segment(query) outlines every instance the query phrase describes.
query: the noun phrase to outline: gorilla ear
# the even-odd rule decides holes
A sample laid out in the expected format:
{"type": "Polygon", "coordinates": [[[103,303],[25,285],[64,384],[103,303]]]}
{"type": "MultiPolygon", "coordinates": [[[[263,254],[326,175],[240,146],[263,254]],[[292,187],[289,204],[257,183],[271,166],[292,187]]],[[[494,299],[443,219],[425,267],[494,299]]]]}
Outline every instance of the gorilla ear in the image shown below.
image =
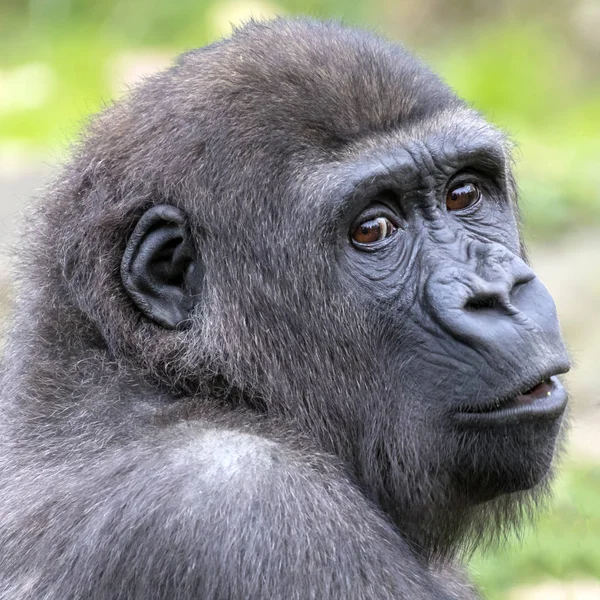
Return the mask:
{"type": "Polygon", "coordinates": [[[184,327],[189,318],[201,289],[204,271],[202,263],[195,250],[185,213],[177,208],[169,205],[159,205],[151,208],[140,218],[129,240],[121,262],[121,275],[123,286],[135,304],[145,316],[166,328],[172,329],[184,327]]]}

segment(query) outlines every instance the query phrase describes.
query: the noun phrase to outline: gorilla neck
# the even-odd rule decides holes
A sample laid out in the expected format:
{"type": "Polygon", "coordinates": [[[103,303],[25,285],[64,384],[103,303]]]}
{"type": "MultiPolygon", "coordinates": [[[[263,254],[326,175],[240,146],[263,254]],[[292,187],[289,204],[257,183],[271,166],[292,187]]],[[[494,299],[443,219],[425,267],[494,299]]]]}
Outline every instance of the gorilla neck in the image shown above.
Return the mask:
{"type": "MultiPolygon", "coordinates": [[[[549,489],[553,476],[552,462],[539,457],[537,465],[531,465],[529,473],[521,467],[517,473],[501,472],[503,455],[498,456],[497,463],[491,460],[484,464],[481,473],[466,474],[467,469],[459,462],[445,461],[433,454],[428,462],[407,450],[403,456],[404,462],[381,458],[392,455],[388,447],[387,453],[382,449],[378,454],[379,463],[376,469],[365,454],[363,467],[356,474],[365,490],[392,520],[417,555],[425,561],[450,558],[470,553],[476,546],[500,543],[508,530],[518,529],[524,521],[529,520],[549,498],[549,489]]],[[[560,447],[564,441],[564,431],[558,441],[560,447]]],[[[527,430],[530,438],[535,439],[535,432],[527,430]]],[[[549,456],[554,451],[548,448],[549,456]]]]}
{"type": "Polygon", "coordinates": [[[456,557],[469,556],[477,547],[499,545],[509,531],[518,530],[525,521],[531,521],[548,500],[553,471],[549,470],[543,479],[526,489],[506,493],[496,488],[482,487],[480,495],[474,495],[471,488],[465,486],[463,481],[455,480],[442,489],[416,490],[404,485],[401,490],[392,485],[388,487],[396,492],[385,492],[379,495],[378,502],[394,522],[417,556],[426,562],[451,560],[456,557]],[[406,494],[407,488],[412,494],[406,494]],[[469,490],[468,496],[464,490],[469,490]]]}

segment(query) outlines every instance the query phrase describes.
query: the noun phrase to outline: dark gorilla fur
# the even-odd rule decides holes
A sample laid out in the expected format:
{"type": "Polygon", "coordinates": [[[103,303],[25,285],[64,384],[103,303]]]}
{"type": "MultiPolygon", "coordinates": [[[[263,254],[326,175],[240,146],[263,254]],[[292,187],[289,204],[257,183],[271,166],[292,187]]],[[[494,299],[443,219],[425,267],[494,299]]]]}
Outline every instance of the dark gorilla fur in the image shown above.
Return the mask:
{"type": "Polygon", "coordinates": [[[147,80],[126,98],[97,116],[30,222],[19,271],[20,291],[13,330],[4,353],[0,446],[0,599],[151,599],[468,598],[474,594],[451,563],[460,553],[517,521],[547,483],[563,416],[522,419],[509,424],[459,425],[456,414],[527,389],[568,367],[551,306],[540,286],[533,295],[544,300],[528,317],[520,305],[537,281],[523,260],[508,142],[409,53],[372,35],[328,23],[280,20],[246,25],[231,38],[183,55],[171,69],[147,80]],[[355,248],[348,237],[355,221],[373,203],[403,223],[377,253],[355,248]],[[485,193],[479,208],[454,215],[440,209],[444,187],[457,171],[472,173],[485,193]],[[486,284],[487,269],[510,283],[455,324],[451,297],[467,279],[486,284]],[[154,274],[173,269],[156,290],[146,280],[146,254],[137,247],[156,233],[173,237],[150,262],[154,274]],[[495,321],[469,328],[487,310],[495,321]],[[177,244],[186,252],[174,259],[177,244]]]}

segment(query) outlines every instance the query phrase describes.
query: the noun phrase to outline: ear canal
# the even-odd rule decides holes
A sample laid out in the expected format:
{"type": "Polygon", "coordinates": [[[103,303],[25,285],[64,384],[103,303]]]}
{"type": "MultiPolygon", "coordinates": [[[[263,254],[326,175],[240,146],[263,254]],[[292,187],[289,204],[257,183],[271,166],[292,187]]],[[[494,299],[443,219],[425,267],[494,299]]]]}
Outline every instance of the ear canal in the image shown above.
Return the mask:
{"type": "Polygon", "coordinates": [[[127,244],[121,263],[121,277],[124,288],[135,305],[147,318],[168,329],[182,328],[188,322],[201,290],[203,275],[203,266],[194,246],[185,213],[178,208],[168,205],[159,205],[151,208],[140,218],[127,244]]]}

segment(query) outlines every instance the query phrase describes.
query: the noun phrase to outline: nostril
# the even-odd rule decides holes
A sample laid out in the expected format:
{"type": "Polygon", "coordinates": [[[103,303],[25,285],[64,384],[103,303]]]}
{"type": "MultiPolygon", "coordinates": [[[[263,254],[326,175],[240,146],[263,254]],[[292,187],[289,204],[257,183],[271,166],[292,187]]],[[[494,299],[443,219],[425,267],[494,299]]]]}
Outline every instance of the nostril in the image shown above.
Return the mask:
{"type": "Polygon", "coordinates": [[[478,295],[468,300],[464,305],[464,309],[470,311],[475,311],[485,309],[495,309],[499,307],[499,300],[497,296],[493,295],[478,295]]]}

